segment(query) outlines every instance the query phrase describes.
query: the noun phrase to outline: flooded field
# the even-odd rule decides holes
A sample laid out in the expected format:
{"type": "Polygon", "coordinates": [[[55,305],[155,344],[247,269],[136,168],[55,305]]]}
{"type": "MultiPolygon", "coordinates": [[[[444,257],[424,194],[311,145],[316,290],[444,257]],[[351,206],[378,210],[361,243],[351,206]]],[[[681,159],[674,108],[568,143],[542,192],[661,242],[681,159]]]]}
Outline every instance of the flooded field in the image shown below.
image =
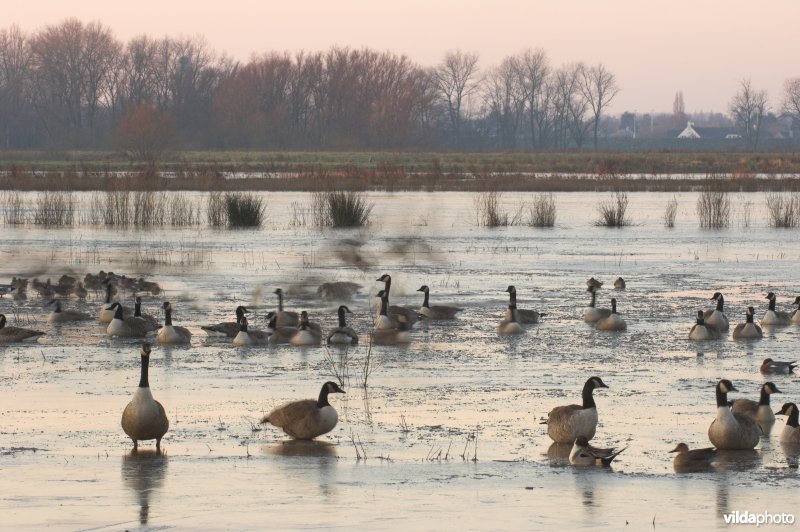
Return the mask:
{"type": "MultiPolygon", "coordinates": [[[[800,383],[795,375],[764,377],[757,371],[763,359],[795,360],[800,346],[800,325],[766,329],[761,341],[688,341],[696,310],[712,308],[711,294],[722,291],[731,325],[744,321],[745,307],[754,306],[759,319],[767,308],[766,293],[774,290],[784,311],[799,293],[800,232],[768,227],[763,194],[735,195],[728,229],[700,229],[695,211],[697,193],[679,194],[676,227],[664,228],[663,211],[673,194],[629,193],[631,226],[619,229],[595,227],[596,203],[608,194],[558,193],[556,228],[477,227],[472,193],[371,193],[373,223],[364,230],[326,230],[292,223],[292,207],[310,202],[308,194],[268,193],[267,223],[259,230],[182,229],[118,230],[82,225],[66,228],[0,225],[0,283],[19,275],[43,278],[105,270],[159,281],[165,292],[144,300],[144,311],[159,317],[162,301],[172,301],[174,322],[194,332],[190,347],[153,347],[149,384],[171,420],[160,457],[147,441],[134,456],[119,419],[139,380],[138,342],[108,337],[98,322],[48,324],[46,302],[32,291],[22,303],[4,295],[0,307],[11,323],[46,331],[36,344],[0,346],[0,527],[73,529],[188,528],[397,528],[426,529],[725,528],[723,514],[739,511],[797,514],[798,450],[777,442],[786,418],[779,417],[771,437],[763,437],[754,455],[728,454],[709,472],[677,475],[669,452],[681,440],[693,448],[710,446],[706,432],[715,415],[714,384],[726,377],[741,391],[729,397],[757,399],[761,384],[771,379],[783,393],[773,396],[773,410],[800,399],[800,383]],[[347,351],[285,346],[236,349],[225,339],[207,337],[199,326],[230,320],[238,303],[253,307],[250,328],[265,328],[265,314],[277,306],[274,288],[284,288],[287,309],[305,310],[327,330],[335,327],[337,303],[320,301],[315,288],[326,281],[353,281],[363,288],[348,305],[362,344],[347,351]],[[548,454],[551,442],[541,421],[554,406],[579,402],[583,383],[596,374],[610,387],[595,393],[600,419],[593,445],[627,447],[610,469],[580,469],[548,454]],[[431,303],[464,307],[458,320],[416,324],[409,347],[367,346],[380,284],[374,280],[384,273],[392,274],[391,304],[419,307],[423,283],[431,288],[431,303]],[[289,400],[316,397],[323,382],[341,377],[347,394],[330,398],[339,413],[338,427],[314,443],[294,444],[277,429],[257,422],[270,408],[289,400]],[[615,297],[629,329],[619,333],[598,332],[581,319],[587,302],[586,279],[593,276],[605,282],[598,294],[598,307],[615,297]],[[519,307],[547,313],[540,323],[514,339],[496,335],[505,310],[508,284],[516,285],[519,307]],[[612,289],[617,275],[627,279],[626,291],[612,289]]],[[[72,299],[67,307],[97,315],[103,295],[91,293],[85,303],[72,299]]],[[[530,195],[504,195],[509,211],[530,195]]],[[[182,194],[203,203],[204,194],[182,194]]]]}

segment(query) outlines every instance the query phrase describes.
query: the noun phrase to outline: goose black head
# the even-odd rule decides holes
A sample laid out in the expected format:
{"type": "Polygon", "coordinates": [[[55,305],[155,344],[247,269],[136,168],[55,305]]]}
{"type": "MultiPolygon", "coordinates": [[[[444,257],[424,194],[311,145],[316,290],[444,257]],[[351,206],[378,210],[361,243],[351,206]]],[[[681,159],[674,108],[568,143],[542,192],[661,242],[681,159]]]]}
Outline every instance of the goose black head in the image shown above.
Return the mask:
{"type": "Polygon", "coordinates": [[[769,292],[765,298],[767,299],[771,299],[776,298],[775,294],[773,292],[769,292]]]}
{"type": "Polygon", "coordinates": [[[327,381],[324,385],[328,393],[346,393],[338,384],[332,381],[327,381]]]}
{"type": "Polygon", "coordinates": [[[383,274],[382,276],[377,279],[376,278],[376,282],[384,282],[391,281],[391,276],[388,274],[383,274]]]}
{"type": "Polygon", "coordinates": [[[710,299],[713,300],[718,300],[718,299],[723,297],[721,293],[716,291],[710,299]]]}
{"type": "Polygon", "coordinates": [[[754,316],[755,314],[755,312],[754,307],[750,306],[751,307],[747,307],[747,311],[746,314],[750,316],[754,316]]]}
{"type": "Polygon", "coordinates": [[[596,389],[597,388],[608,388],[608,386],[604,383],[600,377],[595,376],[588,378],[587,384],[591,383],[592,387],[596,389]]]}
{"type": "Polygon", "coordinates": [[[505,292],[510,293],[515,293],[516,291],[515,286],[513,285],[509,285],[505,291],[505,292]]]}
{"type": "Polygon", "coordinates": [[[282,295],[283,293],[282,289],[281,288],[277,288],[276,290],[275,288],[274,294],[278,295],[282,295]]]}
{"type": "Polygon", "coordinates": [[[421,292],[425,292],[425,293],[429,292],[429,287],[426,285],[422,285],[421,287],[416,290],[416,291],[421,292]]]}
{"type": "Polygon", "coordinates": [[[718,382],[717,386],[717,390],[724,394],[726,394],[732,391],[738,391],[733,385],[730,380],[723,379],[718,382]]]}
{"type": "Polygon", "coordinates": [[[142,357],[148,357],[151,353],[151,344],[147,342],[145,342],[141,344],[140,353],[142,357]]]}
{"type": "Polygon", "coordinates": [[[164,310],[171,309],[171,303],[167,301],[165,301],[162,305],[162,307],[164,310]]]}
{"type": "Polygon", "coordinates": [[[796,304],[800,305],[800,296],[797,296],[794,302],[794,304],[796,304]]]}
{"type": "Polygon", "coordinates": [[[770,382],[768,382],[764,384],[762,388],[764,392],[768,394],[777,393],[782,393],[777,388],[774,383],[770,382]]]}
{"type": "Polygon", "coordinates": [[[344,313],[352,313],[352,311],[345,305],[341,305],[338,310],[339,312],[344,313]]]}
{"type": "Polygon", "coordinates": [[[783,405],[779,411],[774,412],[775,415],[791,415],[791,414],[793,410],[797,410],[797,407],[795,403],[788,402],[790,403],[788,403],[783,404],[783,405]]]}
{"type": "Polygon", "coordinates": [[[702,310],[698,310],[697,315],[696,321],[698,325],[700,325],[704,324],[704,313],[702,310]]]}

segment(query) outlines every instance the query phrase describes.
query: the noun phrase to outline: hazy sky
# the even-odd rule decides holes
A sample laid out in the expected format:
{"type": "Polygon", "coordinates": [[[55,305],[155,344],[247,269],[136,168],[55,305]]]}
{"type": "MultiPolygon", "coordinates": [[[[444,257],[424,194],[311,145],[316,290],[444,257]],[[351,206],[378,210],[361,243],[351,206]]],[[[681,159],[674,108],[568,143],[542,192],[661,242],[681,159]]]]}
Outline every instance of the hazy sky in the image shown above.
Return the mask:
{"type": "Polygon", "coordinates": [[[445,51],[458,48],[480,53],[482,68],[499,63],[503,57],[531,46],[545,49],[554,65],[576,61],[605,64],[615,74],[622,89],[611,109],[615,114],[624,110],[670,111],[676,91],[683,90],[687,111],[712,110],[725,112],[740,79],[750,77],[755,87],[767,90],[772,106],[778,106],[784,79],[800,76],[799,45],[794,28],[800,17],[799,0],[550,0],[488,1],[466,0],[289,0],[271,1],[243,0],[205,1],[143,0],[120,2],[105,0],[20,0],[4,2],[1,28],[16,23],[25,30],[34,30],[72,16],[87,22],[97,20],[112,28],[122,41],[141,33],[157,36],[204,35],[213,49],[226,52],[237,59],[247,60],[251,54],[274,50],[322,50],[335,44],[403,53],[424,66],[436,64],[445,51]]]}

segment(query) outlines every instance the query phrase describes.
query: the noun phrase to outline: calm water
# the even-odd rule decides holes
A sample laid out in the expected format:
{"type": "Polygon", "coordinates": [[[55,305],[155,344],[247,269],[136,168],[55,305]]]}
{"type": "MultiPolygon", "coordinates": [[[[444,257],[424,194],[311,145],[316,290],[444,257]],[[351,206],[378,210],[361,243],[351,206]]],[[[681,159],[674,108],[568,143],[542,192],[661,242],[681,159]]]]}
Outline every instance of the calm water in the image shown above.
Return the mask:
{"type": "MultiPolygon", "coordinates": [[[[799,292],[800,232],[767,228],[762,194],[733,196],[732,226],[723,230],[700,230],[695,213],[696,194],[680,194],[676,228],[663,228],[662,213],[672,194],[629,194],[632,226],[622,229],[594,228],[595,204],[607,195],[588,193],[557,194],[557,228],[477,228],[471,193],[372,194],[374,224],[362,231],[334,231],[291,225],[291,203],[309,204],[309,195],[268,193],[268,221],[260,231],[194,229],[137,231],[78,226],[70,229],[0,226],[0,283],[20,274],[57,279],[61,273],[106,270],[158,279],[166,294],[145,300],[145,311],[156,315],[164,298],[174,302],[174,321],[196,332],[190,348],[153,348],[150,377],[153,394],[166,407],[171,423],[162,458],[145,452],[134,458],[118,420],[138,382],[138,352],[134,341],[109,339],[95,322],[55,327],[45,321],[44,301],[34,294],[20,306],[7,297],[0,300],[0,312],[48,333],[37,344],[0,348],[0,513],[3,527],[46,526],[65,529],[330,527],[409,528],[626,528],[656,528],[725,527],[721,514],[737,510],[797,513],[798,453],[777,443],[783,417],[754,457],[732,457],[712,473],[675,475],[668,452],[681,440],[693,447],[710,446],[705,433],[715,414],[714,385],[719,378],[730,378],[745,397],[756,399],[764,379],[757,370],[762,359],[794,360],[800,343],[797,326],[766,331],[762,342],[744,343],[727,338],[701,345],[686,340],[696,310],[711,307],[712,292],[723,291],[731,325],[743,320],[747,304],[763,316],[766,291],[775,291],[784,310],[799,292]],[[366,345],[350,351],[344,367],[340,353],[319,348],[238,348],[204,335],[199,325],[232,319],[233,308],[241,302],[256,308],[251,328],[263,327],[265,313],[276,305],[273,289],[284,287],[287,307],[307,311],[326,328],[335,326],[335,304],[321,303],[313,292],[322,281],[348,280],[364,286],[351,304],[353,326],[366,338],[371,322],[378,276],[392,273],[392,303],[415,306],[422,302],[417,287],[430,285],[432,304],[456,304],[466,309],[457,321],[417,325],[409,348],[373,346],[367,388],[361,386],[366,345]],[[628,447],[611,470],[578,470],[546,455],[551,442],[539,420],[554,406],[579,401],[581,386],[590,375],[600,375],[610,388],[596,393],[600,420],[595,445],[628,447]],[[274,406],[291,399],[316,397],[322,382],[333,379],[332,359],[345,374],[346,395],[331,399],[341,415],[338,427],[315,444],[294,445],[271,426],[258,431],[257,420],[274,406]],[[629,331],[600,334],[581,320],[590,275],[606,282],[597,302],[603,307],[615,295],[629,331]],[[509,283],[517,286],[519,306],[547,312],[543,322],[517,339],[499,339],[494,329],[503,315],[509,283]],[[628,280],[628,290],[615,292],[610,286],[619,274],[628,280]],[[352,265],[353,248],[341,240],[358,239],[358,268],[352,265]]],[[[796,377],[771,377],[783,394],[772,397],[775,411],[786,401],[800,401],[800,384],[796,377]]],[[[87,303],[70,302],[70,307],[96,314],[102,298],[93,294],[87,303]]],[[[504,196],[509,210],[530,196],[504,196]]]]}

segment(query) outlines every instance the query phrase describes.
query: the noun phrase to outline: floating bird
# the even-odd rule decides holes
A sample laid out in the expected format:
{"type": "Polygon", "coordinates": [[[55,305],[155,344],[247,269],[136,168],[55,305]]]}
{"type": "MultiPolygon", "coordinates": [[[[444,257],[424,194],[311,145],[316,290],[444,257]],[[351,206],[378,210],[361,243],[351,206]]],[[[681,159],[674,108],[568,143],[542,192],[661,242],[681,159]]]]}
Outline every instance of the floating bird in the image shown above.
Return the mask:
{"type": "Polygon", "coordinates": [[[259,330],[248,330],[248,321],[246,316],[242,315],[239,325],[239,331],[233,340],[233,345],[238,346],[245,346],[264,345],[268,343],[270,335],[268,332],[259,330]]]}
{"type": "Polygon", "coordinates": [[[297,312],[289,311],[284,311],[283,296],[283,292],[281,288],[277,288],[274,292],[278,297],[278,308],[276,313],[277,323],[277,327],[295,327],[299,325],[300,319],[297,312]]]}
{"type": "Polygon", "coordinates": [[[699,341],[710,340],[715,340],[720,338],[720,334],[717,329],[706,325],[704,318],[704,312],[700,309],[697,313],[696,323],[692,327],[689,333],[688,338],[691,340],[699,341]]]}
{"type": "Polygon", "coordinates": [[[760,368],[760,372],[764,374],[788,374],[793,373],[793,370],[798,366],[796,361],[789,362],[775,361],[770,358],[765,358],[760,368]]]}
{"type": "Polygon", "coordinates": [[[300,323],[298,329],[294,335],[289,340],[289,344],[297,346],[305,346],[320,345],[322,337],[320,329],[311,325],[306,311],[302,311],[300,317],[300,323]]]}
{"type": "Polygon", "coordinates": [[[20,342],[32,342],[38,340],[39,337],[45,334],[45,332],[12,326],[6,326],[6,317],[4,314],[0,314],[0,344],[6,344],[20,342]]]}
{"type": "Polygon", "coordinates": [[[593,466],[600,465],[605,467],[610,465],[614,458],[624,451],[627,447],[615,452],[615,448],[599,448],[591,446],[585,436],[578,436],[575,440],[569,459],[570,463],[577,466],[593,466]]]}
{"type": "Polygon", "coordinates": [[[719,292],[715,292],[711,298],[711,300],[716,300],[717,302],[716,308],[705,311],[704,316],[705,324],[710,327],[716,328],[718,331],[723,332],[729,330],[729,322],[727,317],[724,313],[724,296],[719,292]]]}
{"type": "Polygon", "coordinates": [[[776,311],[775,307],[776,303],[776,296],[773,292],[769,292],[765,299],[769,299],[768,309],[761,321],[762,326],[768,325],[771,326],[781,326],[791,324],[791,319],[789,313],[782,311],[776,311]]]}
{"type": "Polygon", "coordinates": [[[234,322],[222,322],[214,325],[200,326],[210,336],[223,336],[233,338],[237,336],[240,331],[240,327],[241,321],[249,311],[242,305],[236,307],[235,311],[236,321],[234,322]]]}
{"type": "Polygon", "coordinates": [[[375,329],[396,329],[399,325],[399,321],[395,318],[388,316],[388,299],[385,290],[381,290],[376,294],[376,298],[380,298],[381,302],[379,306],[377,318],[375,324],[375,329]]]}
{"type": "Polygon", "coordinates": [[[418,321],[420,317],[419,313],[415,310],[390,304],[389,302],[390,292],[392,280],[390,274],[384,274],[375,281],[380,282],[384,282],[384,291],[387,302],[387,315],[396,321],[398,316],[401,315],[405,316],[408,326],[411,327],[418,321]]]}
{"type": "Polygon", "coordinates": [[[92,318],[88,314],[73,310],[64,310],[62,309],[60,300],[55,299],[50,301],[49,305],[54,305],[54,310],[48,317],[48,321],[53,322],[68,322],[88,320],[92,318]]]}
{"type": "Polygon", "coordinates": [[[625,320],[621,318],[617,312],[617,302],[615,298],[611,298],[611,306],[612,306],[610,315],[604,318],[599,319],[595,324],[595,328],[599,330],[610,331],[624,331],[627,327],[625,320]]]}
{"type": "Polygon", "coordinates": [[[522,334],[526,331],[520,324],[518,320],[518,310],[515,304],[509,304],[508,310],[506,314],[508,317],[501,321],[497,328],[498,334],[502,336],[522,334]]]}
{"type": "Polygon", "coordinates": [[[800,427],[798,423],[798,406],[794,403],[785,403],[779,411],[774,413],[777,415],[784,415],[788,416],[785,427],[781,433],[779,440],[781,443],[796,444],[800,444],[800,427]]]}
{"type": "Polygon", "coordinates": [[[757,423],[744,414],[732,412],[727,399],[727,394],[732,391],[738,391],[729,380],[725,379],[719,381],[716,387],[717,416],[708,429],[708,438],[714,446],[721,450],[745,450],[752,449],[759,443],[761,431],[757,423]]]}
{"type": "Polygon", "coordinates": [[[794,302],[794,304],[798,305],[798,308],[792,311],[790,318],[790,322],[793,324],[800,324],[800,296],[797,296],[794,302]]]}
{"type": "Polygon", "coordinates": [[[622,290],[626,289],[626,284],[625,280],[621,277],[618,277],[614,282],[614,288],[618,290],[622,290]]]}
{"type": "Polygon", "coordinates": [[[118,301],[111,305],[115,312],[115,316],[108,325],[106,331],[109,336],[128,337],[145,337],[149,331],[155,330],[147,321],[140,317],[135,317],[123,318],[123,307],[118,301]]]}
{"type": "Polygon", "coordinates": [[[398,325],[396,329],[375,329],[372,334],[372,339],[375,344],[386,345],[402,345],[409,344],[412,340],[411,336],[405,316],[401,315],[397,317],[398,325]]]}
{"type": "Polygon", "coordinates": [[[437,305],[431,306],[429,304],[429,288],[427,285],[423,285],[416,291],[424,293],[424,300],[419,311],[419,315],[430,320],[448,320],[455,319],[458,314],[464,310],[458,307],[437,305]]]}
{"type": "Polygon", "coordinates": [[[763,337],[763,333],[761,327],[760,327],[754,323],[754,307],[748,307],[746,314],[746,322],[738,324],[735,328],[732,335],[734,339],[759,339],[763,337]]]}
{"type": "Polygon", "coordinates": [[[758,402],[748,399],[737,399],[732,402],[731,409],[732,412],[742,414],[748,417],[757,423],[763,435],[769,435],[775,420],[774,414],[770,407],[770,395],[774,393],[781,393],[772,382],[767,382],[762,387],[760,393],[760,398],[758,402]]]}
{"type": "Polygon", "coordinates": [[[186,344],[190,343],[192,334],[187,328],[179,326],[173,326],[172,321],[172,307],[170,302],[164,302],[163,307],[165,314],[165,319],[164,326],[158,332],[155,339],[161,344],[186,344]]]}
{"type": "Polygon", "coordinates": [[[612,310],[604,308],[602,309],[596,308],[596,288],[593,286],[588,286],[587,291],[591,293],[591,300],[588,307],[584,308],[584,321],[588,323],[594,323],[603,318],[610,316],[612,310]]]}
{"type": "MultiPolygon", "coordinates": [[[[516,309],[516,320],[521,324],[538,324],[540,317],[547,315],[544,313],[540,313],[534,310],[517,308],[517,293],[514,285],[509,285],[505,291],[509,293],[509,305],[514,305],[516,309]]],[[[506,320],[510,320],[511,316],[510,309],[506,313],[506,320]]]]}
{"type": "Polygon", "coordinates": [[[271,313],[266,331],[269,335],[268,340],[269,344],[288,344],[290,339],[295,335],[298,330],[296,327],[277,327],[277,313],[271,313]]]}
{"type": "Polygon", "coordinates": [[[290,402],[274,409],[261,420],[261,424],[269,423],[281,429],[292,438],[302,440],[310,440],[316,437],[329,432],[335,427],[338,421],[338,415],[334,407],[329,404],[328,397],[329,393],[346,393],[336,383],[329,381],[323,385],[317,400],[310,399],[290,402]]]}
{"type": "Polygon", "coordinates": [[[168,430],[169,422],[163,406],[153,398],[149,385],[148,373],[151,348],[149,343],[143,343],[140,350],[141,360],[141,375],[139,385],[132,399],[125,408],[122,415],[121,425],[125,433],[134,441],[134,451],[138,451],[138,441],[155,439],[157,452],[161,453],[160,444],[161,440],[168,430]]]}
{"type": "Polygon", "coordinates": [[[717,454],[717,450],[714,447],[690,450],[686,443],[679,443],[670,453],[677,453],[673,460],[673,466],[675,471],[679,473],[702,471],[707,470],[717,454]]]}
{"type": "Polygon", "coordinates": [[[598,388],[609,388],[599,377],[593,376],[586,381],[582,391],[582,405],[573,404],[556,407],[548,413],[547,427],[548,434],[555,443],[573,443],[577,437],[582,436],[589,440],[594,437],[598,420],[596,404],[593,398],[593,391],[598,388]]]}
{"type": "Polygon", "coordinates": [[[596,289],[602,288],[603,282],[597,280],[593,277],[592,277],[586,281],[587,287],[592,287],[596,289]]]}
{"type": "Polygon", "coordinates": [[[358,336],[353,329],[346,324],[346,313],[352,313],[348,307],[342,304],[338,309],[338,327],[331,332],[327,337],[327,344],[348,345],[358,345],[358,336]]]}
{"type": "MultiPolygon", "coordinates": [[[[115,308],[112,308],[112,297],[115,290],[111,282],[105,282],[105,288],[106,292],[105,299],[98,318],[101,323],[110,323],[113,318],[114,320],[115,312],[115,308]]],[[[128,317],[132,315],[131,309],[123,306],[123,313],[124,317],[128,317]]]]}

